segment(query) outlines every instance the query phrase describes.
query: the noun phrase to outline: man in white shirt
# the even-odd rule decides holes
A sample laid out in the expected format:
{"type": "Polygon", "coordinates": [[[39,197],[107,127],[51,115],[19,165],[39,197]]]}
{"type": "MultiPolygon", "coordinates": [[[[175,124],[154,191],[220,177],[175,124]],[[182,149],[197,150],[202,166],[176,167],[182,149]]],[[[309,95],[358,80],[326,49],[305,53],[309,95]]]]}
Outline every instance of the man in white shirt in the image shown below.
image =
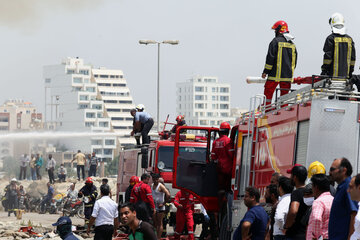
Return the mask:
{"type": "Polygon", "coordinates": [[[292,186],[291,181],[288,177],[280,176],[278,182],[279,180],[278,191],[280,196],[276,210],[274,220],[275,218],[274,228],[273,232],[274,240],[285,240],[284,227],[283,229],[289,209],[291,193],[292,192],[294,187],[292,186]]]}
{"type": "Polygon", "coordinates": [[[48,155],[47,168],[49,179],[50,184],[54,184],[55,182],[54,174],[54,170],[56,165],[56,161],[55,160],[52,156],[52,154],[50,154],[48,155]]]}
{"type": "Polygon", "coordinates": [[[87,232],[89,234],[91,227],[95,221],[95,233],[94,240],[112,240],[112,235],[116,236],[116,230],[118,227],[118,205],[109,197],[110,189],[109,185],[105,184],[106,185],[101,185],[100,189],[101,193],[101,198],[95,202],[94,208],[88,225],[87,232]]]}

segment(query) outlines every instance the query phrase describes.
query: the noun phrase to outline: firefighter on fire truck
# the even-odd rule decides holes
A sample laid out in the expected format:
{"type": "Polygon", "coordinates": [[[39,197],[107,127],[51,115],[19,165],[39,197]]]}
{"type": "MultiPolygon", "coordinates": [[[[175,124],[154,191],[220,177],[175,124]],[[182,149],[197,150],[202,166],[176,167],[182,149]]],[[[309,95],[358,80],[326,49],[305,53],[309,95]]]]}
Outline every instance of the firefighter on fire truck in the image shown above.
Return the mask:
{"type": "MultiPolygon", "coordinates": [[[[181,126],[186,126],[186,123],[184,118],[186,118],[182,115],[178,115],[176,118],[176,123],[177,121],[176,126],[175,124],[171,130],[171,133],[176,133],[176,129],[181,126]]],[[[186,132],[185,128],[184,130],[180,130],[181,135],[182,133],[186,133],[186,132]]]]}
{"type": "Polygon", "coordinates": [[[232,170],[234,150],[233,142],[231,140],[228,136],[231,128],[230,124],[226,122],[222,122],[220,126],[219,131],[219,138],[214,141],[213,143],[211,155],[211,159],[217,163],[217,170],[219,187],[219,191],[225,192],[230,191],[231,183],[232,170]]]}
{"type": "Polygon", "coordinates": [[[174,240],[179,240],[182,232],[186,223],[187,228],[188,232],[188,240],[194,240],[194,222],[193,218],[194,208],[194,199],[193,195],[181,189],[175,196],[174,203],[177,209],[176,216],[176,225],[174,237],[174,240]]]}
{"type": "Polygon", "coordinates": [[[291,83],[293,79],[293,75],[297,60],[297,53],[295,45],[293,42],[294,37],[290,35],[287,23],[281,20],[275,23],[272,27],[273,30],[275,30],[275,38],[270,42],[266,59],[266,63],[262,74],[262,78],[267,78],[264,88],[264,94],[266,97],[266,104],[271,104],[272,97],[275,90],[280,81],[281,95],[284,95],[288,93],[291,87],[291,83]]]}
{"type": "Polygon", "coordinates": [[[344,17],[339,13],[334,13],[329,20],[332,32],[326,39],[323,50],[324,51],[323,64],[321,68],[321,75],[327,75],[332,77],[341,78],[339,80],[343,80],[351,78],[354,70],[355,60],[355,48],[354,43],[351,37],[346,34],[346,28],[344,22],[344,17]]]}

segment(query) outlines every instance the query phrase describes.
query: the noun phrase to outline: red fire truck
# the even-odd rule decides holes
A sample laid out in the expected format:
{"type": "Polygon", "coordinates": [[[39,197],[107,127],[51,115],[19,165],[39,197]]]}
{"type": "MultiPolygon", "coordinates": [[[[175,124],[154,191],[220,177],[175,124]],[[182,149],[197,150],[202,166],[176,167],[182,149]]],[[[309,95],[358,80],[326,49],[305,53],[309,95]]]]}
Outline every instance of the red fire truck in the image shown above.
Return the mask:
{"type": "Polygon", "coordinates": [[[229,239],[236,228],[247,209],[243,202],[244,191],[247,186],[256,186],[263,195],[266,186],[270,184],[271,175],[276,171],[288,177],[287,171],[293,164],[298,163],[308,167],[312,161],[321,161],[328,170],[334,158],[345,157],[350,160],[354,168],[354,172],[358,172],[360,152],[359,143],[360,132],[359,127],[360,118],[359,103],[360,94],[352,91],[351,83],[334,79],[322,79],[318,77],[302,78],[301,83],[312,83],[307,86],[280,97],[272,105],[261,105],[265,102],[263,94],[251,98],[250,111],[242,116],[237,125],[232,128],[231,137],[234,143],[236,153],[234,157],[232,179],[232,192],[228,193],[221,206],[219,206],[217,196],[217,180],[216,165],[210,159],[212,142],[217,136],[218,128],[190,127],[182,127],[178,129],[190,129],[205,132],[207,137],[207,154],[205,158],[198,158],[194,156],[180,156],[179,151],[179,138],[175,140],[173,187],[187,190],[195,195],[200,202],[204,205],[207,211],[220,213],[220,233],[219,239],[229,239]]]}

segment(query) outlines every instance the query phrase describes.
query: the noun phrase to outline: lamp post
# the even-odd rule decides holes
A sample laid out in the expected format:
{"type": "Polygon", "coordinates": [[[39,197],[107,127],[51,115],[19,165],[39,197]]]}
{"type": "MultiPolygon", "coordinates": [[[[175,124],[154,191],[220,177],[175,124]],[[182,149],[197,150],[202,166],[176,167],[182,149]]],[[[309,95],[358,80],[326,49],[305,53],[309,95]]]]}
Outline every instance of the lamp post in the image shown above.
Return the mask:
{"type": "Polygon", "coordinates": [[[160,120],[159,122],[160,114],[160,44],[168,44],[175,45],[179,44],[179,41],[177,40],[165,40],[161,42],[160,42],[153,40],[139,40],[139,43],[142,44],[148,45],[149,44],[157,44],[158,50],[158,54],[157,73],[157,130],[159,133],[160,125],[160,120]]]}

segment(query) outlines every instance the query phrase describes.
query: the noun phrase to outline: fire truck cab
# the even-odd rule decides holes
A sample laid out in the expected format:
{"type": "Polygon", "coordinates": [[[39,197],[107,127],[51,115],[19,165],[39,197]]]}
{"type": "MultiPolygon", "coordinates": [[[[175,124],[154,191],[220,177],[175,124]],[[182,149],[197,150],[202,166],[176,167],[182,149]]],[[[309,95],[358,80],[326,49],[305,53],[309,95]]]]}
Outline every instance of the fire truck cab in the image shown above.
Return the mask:
{"type": "MultiPolygon", "coordinates": [[[[232,191],[228,193],[223,202],[223,207],[219,207],[217,196],[217,179],[216,166],[209,160],[212,142],[216,137],[217,128],[195,128],[207,132],[207,154],[205,159],[200,159],[190,156],[186,159],[178,154],[178,140],[175,141],[173,187],[185,189],[194,194],[209,212],[216,211],[220,214],[220,239],[229,239],[234,231],[238,226],[247,209],[243,202],[246,187],[253,186],[259,189],[262,196],[265,192],[266,186],[270,184],[271,175],[276,172],[289,176],[285,171],[297,163],[301,164],[307,167],[314,161],[318,161],[324,164],[327,170],[335,158],[346,157],[351,163],[355,173],[359,172],[360,150],[359,146],[360,128],[360,109],[359,104],[360,94],[351,90],[348,81],[339,81],[327,78],[312,82],[307,86],[280,97],[272,105],[264,105],[264,96],[260,95],[251,98],[250,111],[244,114],[232,129],[231,138],[234,142],[235,155],[233,161],[233,166],[231,186],[232,191]]],[[[180,127],[188,129],[194,129],[194,127],[180,127]]]]}

